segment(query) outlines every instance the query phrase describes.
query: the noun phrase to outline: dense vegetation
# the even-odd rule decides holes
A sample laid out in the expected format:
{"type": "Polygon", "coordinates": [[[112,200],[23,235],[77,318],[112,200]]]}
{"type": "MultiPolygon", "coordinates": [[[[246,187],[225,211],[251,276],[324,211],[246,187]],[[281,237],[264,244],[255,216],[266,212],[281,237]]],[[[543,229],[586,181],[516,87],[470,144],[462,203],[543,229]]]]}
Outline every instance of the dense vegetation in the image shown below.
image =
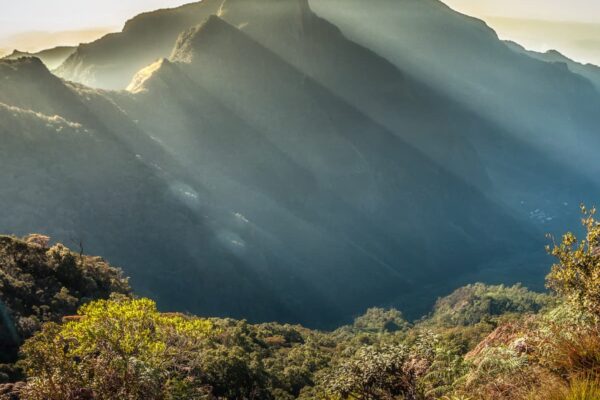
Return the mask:
{"type": "Polygon", "coordinates": [[[128,294],[130,289],[120,270],[112,267],[99,257],[91,257],[76,253],[59,244],[50,247],[48,237],[37,235],[31,235],[22,239],[11,237],[0,237],[0,383],[19,373],[10,365],[16,360],[20,344],[40,329],[42,324],[48,322],[60,322],[63,316],[73,314],[81,305],[94,299],[108,298],[113,293],[128,294]]]}
{"type": "MultiPolygon", "coordinates": [[[[41,400],[94,399],[320,399],[324,400],[361,399],[449,400],[502,399],[511,400],[596,399],[600,398],[600,303],[597,280],[600,275],[600,224],[594,219],[594,210],[584,210],[583,223],[588,235],[580,241],[570,232],[548,250],[557,260],[548,277],[548,285],[554,294],[533,293],[520,286],[490,286],[478,283],[464,287],[439,300],[431,314],[413,323],[406,321],[400,311],[373,308],[355,320],[354,324],[327,332],[274,323],[252,325],[247,322],[159,312],[152,300],[128,297],[126,283],[115,270],[95,258],[79,257],[60,246],[49,248],[36,237],[28,241],[5,238],[4,259],[12,248],[12,258],[51,265],[50,260],[73,258],[57,265],[71,265],[78,278],[67,287],[79,297],[68,306],[49,303],[54,316],[42,318],[46,322],[38,333],[24,343],[19,364],[27,378],[21,383],[0,387],[0,398],[41,400]],[[76,316],[57,318],[91,297],[101,297],[80,307],[76,316]],[[108,286],[119,292],[106,299],[108,286]],[[84,291],[91,286],[89,282],[96,282],[95,291],[84,291]],[[76,282],[87,282],[82,286],[73,286],[76,282]]],[[[21,260],[21,271],[31,271],[30,280],[41,282],[34,270],[21,260]]],[[[21,302],[20,297],[10,296],[12,308],[21,302]]],[[[7,291],[1,291],[3,302],[8,303],[7,291]]],[[[1,265],[4,274],[8,264],[3,258],[1,265]]]]}

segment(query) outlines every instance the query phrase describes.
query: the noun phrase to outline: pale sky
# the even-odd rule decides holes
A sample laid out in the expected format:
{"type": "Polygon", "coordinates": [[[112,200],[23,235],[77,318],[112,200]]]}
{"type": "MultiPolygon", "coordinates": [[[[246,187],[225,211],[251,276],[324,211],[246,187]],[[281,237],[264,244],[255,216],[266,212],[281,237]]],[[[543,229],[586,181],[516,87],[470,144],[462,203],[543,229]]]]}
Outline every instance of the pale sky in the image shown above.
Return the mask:
{"type": "Polygon", "coordinates": [[[600,0],[443,0],[446,4],[459,11],[485,20],[499,35],[503,39],[513,40],[532,50],[539,51],[546,51],[550,49],[555,49],[578,61],[592,63],[600,65],[600,0]]]}
{"type": "MultiPolygon", "coordinates": [[[[13,0],[0,0],[0,52],[16,49],[33,51],[61,44],[75,44],[92,40],[110,31],[118,31],[127,19],[141,12],[184,4],[193,0],[13,0]]],[[[555,48],[578,60],[600,64],[600,0],[444,0],[447,4],[461,12],[484,19],[496,30],[502,38],[513,39],[534,50],[544,50],[555,48]]]]}
{"type": "Polygon", "coordinates": [[[119,31],[126,20],[142,12],[163,8],[172,7],[192,2],[193,0],[19,0],[0,0],[0,52],[17,48],[21,50],[33,51],[61,44],[73,45],[82,42],[90,41],[111,31],[119,31]]]}
{"type": "Polygon", "coordinates": [[[600,23],[600,1],[596,0],[478,0],[444,0],[444,2],[453,8],[469,15],[480,16],[508,17],[513,18],[558,21],[585,22],[592,23],[600,23]]]}

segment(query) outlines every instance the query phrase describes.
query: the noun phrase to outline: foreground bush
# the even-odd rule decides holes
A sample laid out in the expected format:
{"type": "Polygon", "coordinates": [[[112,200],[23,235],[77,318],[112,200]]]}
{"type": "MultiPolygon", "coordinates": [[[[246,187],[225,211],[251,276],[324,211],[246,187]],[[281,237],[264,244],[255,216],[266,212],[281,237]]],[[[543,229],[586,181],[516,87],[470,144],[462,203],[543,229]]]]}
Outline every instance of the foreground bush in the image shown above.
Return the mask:
{"type": "Polygon", "coordinates": [[[198,398],[207,390],[188,368],[193,367],[193,353],[203,347],[213,333],[211,322],[204,320],[159,314],[151,300],[131,300],[123,299],[118,301],[97,301],[82,307],[77,318],[63,325],[47,324],[42,331],[24,345],[23,350],[27,372],[31,378],[24,392],[26,398],[34,400],[85,399],[165,399],[170,389],[183,398],[198,398]]]}
{"type": "Polygon", "coordinates": [[[557,261],[547,278],[549,288],[600,319],[600,222],[595,220],[596,209],[588,210],[582,206],[583,215],[582,224],[586,231],[585,239],[580,240],[571,232],[564,235],[561,242],[548,249],[551,254],[556,257],[557,261]]]}

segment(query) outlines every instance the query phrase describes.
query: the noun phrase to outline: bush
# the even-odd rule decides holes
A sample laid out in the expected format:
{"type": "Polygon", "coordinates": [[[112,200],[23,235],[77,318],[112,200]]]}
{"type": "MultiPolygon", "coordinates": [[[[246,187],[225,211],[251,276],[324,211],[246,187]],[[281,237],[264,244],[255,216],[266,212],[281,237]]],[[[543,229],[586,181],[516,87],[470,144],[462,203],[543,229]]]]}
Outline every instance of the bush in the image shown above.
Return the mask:
{"type": "Polygon", "coordinates": [[[449,296],[439,299],[436,303],[433,314],[424,322],[443,327],[470,326],[483,322],[490,321],[498,317],[508,314],[515,314],[519,316],[525,314],[538,312],[553,302],[550,297],[544,294],[532,292],[520,285],[508,286],[501,285],[491,286],[480,283],[476,283],[458,289],[449,296]]]}
{"type": "Polygon", "coordinates": [[[386,310],[381,308],[369,308],[365,314],[355,319],[353,326],[356,330],[361,331],[377,333],[380,332],[395,332],[408,329],[410,327],[409,323],[405,320],[401,312],[395,309],[386,310]]]}
{"type": "Polygon", "coordinates": [[[323,386],[326,393],[333,398],[348,399],[387,399],[402,398],[408,400],[414,400],[422,398],[423,394],[419,384],[419,379],[427,373],[430,363],[425,357],[412,351],[405,345],[388,345],[379,348],[372,346],[359,349],[355,355],[349,359],[344,361],[327,376],[325,377],[323,386]]]}
{"type": "Polygon", "coordinates": [[[159,314],[153,301],[144,299],[138,300],[121,299],[110,301],[100,300],[84,306],[79,311],[80,317],[61,326],[53,323],[46,324],[42,331],[26,342],[23,347],[24,363],[27,373],[31,377],[25,390],[27,399],[35,400],[92,399],[162,399],[175,380],[183,378],[189,382],[186,394],[192,398],[194,392],[201,392],[204,388],[201,382],[194,384],[194,375],[185,369],[188,360],[205,342],[213,332],[211,323],[205,320],[159,314]]]}
{"type": "Polygon", "coordinates": [[[568,233],[563,236],[561,243],[547,249],[558,261],[553,267],[547,278],[548,287],[583,309],[600,318],[600,223],[594,219],[596,209],[588,210],[582,206],[582,224],[586,231],[585,239],[579,241],[573,233],[568,233]]]}

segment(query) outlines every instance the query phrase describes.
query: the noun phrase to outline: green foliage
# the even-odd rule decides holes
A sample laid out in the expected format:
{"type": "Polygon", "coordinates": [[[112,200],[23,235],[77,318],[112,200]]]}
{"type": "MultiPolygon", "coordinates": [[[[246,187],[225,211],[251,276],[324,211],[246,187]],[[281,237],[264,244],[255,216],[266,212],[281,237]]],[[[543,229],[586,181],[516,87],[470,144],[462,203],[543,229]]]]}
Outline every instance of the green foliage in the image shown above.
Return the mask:
{"type": "Polygon", "coordinates": [[[582,224],[586,231],[585,239],[579,241],[573,233],[568,233],[564,235],[561,242],[548,250],[557,260],[547,278],[548,287],[594,315],[600,318],[600,222],[595,220],[596,209],[589,210],[582,206],[582,224]]]}
{"type": "MultiPolygon", "coordinates": [[[[160,314],[152,301],[144,299],[138,300],[121,299],[110,301],[101,300],[85,305],[80,309],[79,318],[63,325],[47,324],[41,332],[25,343],[23,350],[27,374],[34,377],[25,389],[29,399],[72,399],[85,393],[95,399],[161,399],[165,394],[165,388],[173,386],[175,380],[181,376],[180,368],[187,366],[188,357],[195,351],[214,333],[210,321],[160,314]]],[[[202,390],[202,383],[188,385],[188,393],[202,390]]]]}
{"type": "Polygon", "coordinates": [[[349,359],[344,361],[337,367],[333,369],[332,373],[325,377],[324,384],[325,391],[333,398],[366,400],[403,398],[410,400],[422,398],[422,394],[419,385],[419,379],[424,376],[429,366],[430,361],[421,354],[413,351],[405,345],[386,345],[379,347],[371,346],[360,349],[349,359]]]}
{"type": "Polygon", "coordinates": [[[59,322],[63,316],[74,314],[79,306],[93,299],[106,299],[113,293],[129,294],[130,290],[128,283],[119,269],[112,267],[101,258],[76,254],[60,244],[49,246],[49,238],[41,235],[31,235],[22,239],[4,236],[0,237],[0,362],[13,363],[16,359],[18,347],[22,341],[40,329],[44,322],[59,322]]]}
{"type": "Polygon", "coordinates": [[[519,285],[508,287],[503,285],[491,286],[480,283],[476,283],[456,290],[450,295],[437,301],[432,316],[428,319],[430,323],[443,326],[468,326],[483,322],[490,321],[497,317],[513,314],[520,315],[530,313],[536,313],[551,303],[551,298],[544,294],[534,293],[519,285]]]}
{"type": "Polygon", "coordinates": [[[409,323],[405,320],[401,312],[395,309],[386,310],[381,308],[369,308],[365,314],[355,319],[353,326],[356,330],[370,332],[395,332],[408,329],[410,327],[409,323]]]}

